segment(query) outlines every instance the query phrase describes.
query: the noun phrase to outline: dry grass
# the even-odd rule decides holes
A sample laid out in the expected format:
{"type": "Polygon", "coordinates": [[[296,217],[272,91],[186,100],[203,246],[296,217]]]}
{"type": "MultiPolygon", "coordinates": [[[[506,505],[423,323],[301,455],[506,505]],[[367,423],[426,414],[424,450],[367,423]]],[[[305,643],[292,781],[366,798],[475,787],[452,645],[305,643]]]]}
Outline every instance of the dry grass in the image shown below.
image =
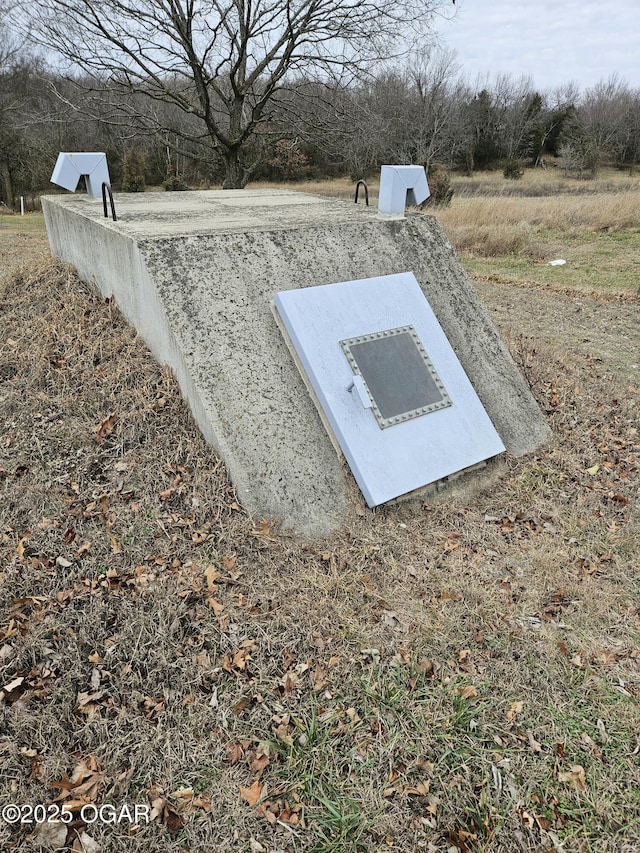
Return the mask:
{"type": "MultiPolygon", "coordinates": [[[[247,189],[285,189],[316,194],[353,201],[355,190],[355,183],[347,178],[338,178],[340,179],[313,180],[298,182],[283,182],[279,183],[255,181],[248,185],[247,189]]],[[[372,186],[377,193],[377,182],[372,182],[372,186]]],[[[363,196],[361,190],[360,197],[362,203],[363,196]]]]}
{"type": "Polygon", "coordinates": [[[43,214],[28,214],[24,216],[13,214],[0,214],[0,278],[4,277],[15,265],[17,257],[23,261],[40,258],[49,255],[48,243],[45,231],[43,214]]]}
{"type": "Polygon", "coordinates": [[[638,188],[638,174],[614,169],[602,169],[596,178],[587,177],[577,178],[572,176],[559,167],[559,163],[551,162],[546,170],[529,168],[524,169],[521,180],[505,179],[501,170],[486,172],[477,172],[471,176],[455,174],[451,177],[458,197],[471,196],[525,196],[529,197],[566,195],[579,196],[634,190],[638,188]]]}
{"type": "MultiPolygon", "coordinates": [[[[244,513],[220,462],[195,429],[170,375],[156,365],[113,305],[95,297],[63,264],[51,261],[22,267],[5,281],[0,298],[1,457],[0,682],[0,804],[70,802],[78,819],[81,802],[156,804],[157,818],[140,826],[73,823],[64,849],[94,842],[104,851],[409,851],[544,851],[630,853],[640,845],[640,616],[637,568],[640,480],[637,357],[628,306],[545,292],[485,285],[483,293],[553,428],[554,440],[534,457],[507,460],[499,481],[476,496],[443,503],[381,507],[325,541],[301,542],[244,513]],[[615,326],[618,352],[603,356],[601,344],[615,326]],[[554,339],[559,315],[563,317],[567,343],[554,339]]],[[[46,841],[44,833],[0,823],[4,849],[29,850],[46,841]]]]}
{"type": "Polygon", "coordinates": [[[545,232],[549,236],[554,232],[565,237],[573,237],[582,233],[593,234],[608,232],[638,231],[640,220],[640,191],[633,190],[622,193],[602,193],[586,196],[571,196],[565,195],[530,197],[472,196],[455,199],[450,208],[439,212],[438,217],[458,249],[482,251],[485,255],[510,254],[529,243],[533,244],[535,236],[545,232]]]}
{"type": "Polygon", "coordinates": [[[637,180],[616,173],[598,181],[572,181],[558,176],[557,172],[528,170],[522,181],[509,181],[495,176],[455,180],[456,193],[450,207],[435,211],[468,272],[473,277],[515,284],[536,281],[549,286],[583,292],[600,291],[625,295],[638,293],[636,270],[640,259],[640,186],[637,180]],[[548,261],[560,257],[568,263],[563,267],[548,267],[548,261]]]}
{"type": "Polygon", "coordinates": [[[621,193],[601,193],[591,196],[565,196],[511,197],[506,199],[499,196],[489,197],[463,197],[439,215],[446,226],[452,229],[477,227],[489,223],[495,227],[542,227],[570,234],[580,231],[591,232],[620,231],[638,228],[640,221],[640,189],[621,193]]]}

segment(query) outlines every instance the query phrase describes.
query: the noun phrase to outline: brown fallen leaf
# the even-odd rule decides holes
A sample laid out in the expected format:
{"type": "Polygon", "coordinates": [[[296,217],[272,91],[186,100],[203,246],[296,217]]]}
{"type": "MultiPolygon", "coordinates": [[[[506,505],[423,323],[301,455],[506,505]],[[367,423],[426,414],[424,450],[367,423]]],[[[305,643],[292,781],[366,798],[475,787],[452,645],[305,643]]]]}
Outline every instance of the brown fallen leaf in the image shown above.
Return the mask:
{"type": "Polygon", "coordinates": [[[319,663],[317,663],[312,671],[310,671],[310,677],[312,681],[314,692],[318,692],[324,689],[329,685],[329,681],[326,677],[326,673],[319,663]]]}
{"type": "Polygon", "coordinates": [[[55,781],[48,783],[48,786],[55,789],[60,789],[67,792],[73,789],[76,783],[71,780],[67,777],[66,773],[63,773],[63,776],[61,780],[55,781]]]}
{"type": "Polygon", "coordinates": [[[300,824],[300,814],[302,810],[302,804],[298,803],[291,806],[288,801],[285,800],[279,815],[279,820],[294,826],[300,824]]]}
{"type": "Polygon", "coordinates": [[[211,802],[209,798],[196,794],[192,788],[179,788],[170,794],[171,799],[176,801],[177,810],[182,814],[192,814],[197,808],[206,811],[211,811],[211,802]]]}
{"type": "Polygon", "coordinates": [[[552,824],[552,821],[548,818],[540,815],[534,814],[534,818],[536,823],[540,829],[544,832],[548,831],[552,824]]]}
{"type": "Polygon", "coordinates": [[[476,833],[472,833],[462,829],[447,829],[445,832],[445,837],[455,845],[461,853],[471,853],[475,849],[478,836],[476,833]]]}
{"type": "MultiPolygon", "coordinates": [[[[104,782],[104,776],[99,770],[95,756],[91,755],[86,759],[79,762],[74,769],[70,779],[64,774],[61,780],[48,783],[49,787],[56,789],[60,789],[61,793],[54,798],[54,802],[68,799],[73,795],[74,800],[82,804],[86,802],[97,802],[99,790],[104,782]]],[[[64,803],[67,808],[70,804],[64,803]]]]}
{"type": "Polygon", "coordinates": [[[72,847],[72,853],[100,853],[101,847],[88,833],[83,831],[81,834],[76,837],[72,847]]]}
{"type": "Polygon", "coordinates": [[[535,738],[532,732],[530,730],[526,732],[529,745],[532,751],[538,753],[542,752],[542,746],[535,738]]]}
{"type": "Polygon", "coordinates": [[[533,829],[535,825],[535,818],[530,814],[524,810],[519,811],[519,815],[523,824],[529,829],[533,829]]]}
{"type": "Polygon", "coordinates": [[[244,755],[244,749],[240,743],[228,743],[225,749],[225,756],[223,760],[227,763],[234,764],[238,762],[244,755]]]}
{"type": "Polygon", "coordinates": [[[404,795],[409,796],[427,796],[429,792],[430,786],[430,780],[427,779],[418,783],[414,787],[410,787],[403,790],[404,795]]]}
{"type": "Polygon", "coordinates": [[[623,495],[618,493],[618,494],[609,493],[608,498],[622,506],[627,506],[629,502],[627,498],[623,495]]]}
{"type": "Polygon", "coordinates": [[[428,679],[433,678],[435,671],[435,665],[429,658],[423,657],[418,664],[416,668],[417,673],[424,676],[428,679]]]}
{"type": "Polygon", "coordinates": [[[76,705],[76,711],[90,718],[92,718],[100,707],[101,702],[108,694],[107,690],[103,689],[92,693],[81,692],[77,694],[76,705]]]}
{"type": "Polygon", "coordinates": [[[267,791],[267,785],[261,783],[259,779],[256,779],[253,784],[249,787],[240,786],[240,795],[252,808],[260,800],[265,798],[267,791]]]}
{"type": "Polygon", "coordinates": [[[89,551],[92,545],[91,541],[85,540],[81,545],[79,549],[75,552],[74,556],[75,560],[80,558],[89,551]]]}
{"type": "Polygon", "coordinates": [[[258,779],[262,773],[270,763],[270,748],[268,744],[264,743],[260,743],[255,751],[251,751],[247,757],[247,763],[252,774],[258,779]]]}
{"type": "Polygon", "coordinates": [[[8,698],[12,701],[10,697],[17,691],[22,687],[25,681],[25,677],[19,676],[7,684],[2,687],[2,689],[6,696],[8,698]]]}
{"type": "Polygon", "coordinates": [[[234,654],[231,664],[233,669],[244,670],[247,668],[247,662],[251,659],[251,655],[248,649],[240,648],[234,654]]]}
{"type": "Polygon", "coordinates": [[[225,605],[212,596],[206,599],[207,604],[213,611],[215,616],[219,617],[225,609],[225,605]]]}
{"type": "Polygon", "coordinates": [[[94,428],[94,440],[98,443],[102,443],[106,437],[108,437],[112,433],[116,423],[117,423],[117,416],[115,412],[112,412],[94,428]]]}
{"type": "Polygon", "coordinates": [[[184,826],[184,819],[169,803],[162,789],[153,786],[148,790],[147,794],[151,807],[150,820],[159,822],[167,826],[168,830],[173,834],[178,833],[184,826]]]}
{"type": "Polygon", "coordinates": [[[195,793],[193,788],[189,788],[181,787],[170,793],[169,797],[176,799],[184,801],[190,801],[194,799],[195,793]]]}
{"type": "Polygon", "coordinates": [[[277,542],[277,539],[271,535],[271,530],[273,522],[270,523],[267,519],[261,519],[261,526],[260,530],[254,529],[251,531],[251,535],[256,536],[261,536],[271,541],[277,542]]]}
{"type": "Polygon", "coordinates": [[[458,694],[464,699],[470,699],[475,698],[479,695],[476,687],[472,685],[466,685],[466,686],[458,688],[458,694]]]}
{"type": "Polygon", "coordinates": [[[294,741],[292,736],[289,732],[288,722],[283,722],[275,728],[275,734],[279,741],[289,746],[293,746],[294,741]]]}
{"type": "Polygon", "coordinates": [[[506,719],[510,722],[514,721],[517,715],[521,713],[524,707],[524,701],[516,701],[511,704],[509,709],[506,713],[506,719]]]}
{"type": "Polygon", "coordinates": [[[163,822],[172,834],[176,834],[184,828],[184,819],[180,814],[167,803],[164,808],[163,822]]]}
{"type": "Polygon", "coordinates": [[[253,702],[253,698],[249,697],[244,697],[233,705],[233,711],[236,716],[240,716],[243,712],[252,706],[253,702]]]}
{"type": "Polygon", "coordinates": [[[298,685],[298,675],[294,672],[286,672],[279,680],[279,686],[282,693],[286,696],[291,696],[291,695],[298,685]]]}
{"type": "Polygon", "coordinates": [[[269,801],[265,801],[256,807],[256,814],[259,816],[264,818],[271,826],[275,826],[278,820],[279,808],[278,803],[273,803],[269,801]]]}
{"type": "Polygon", "coordinates": [[[558,773],[558,780],[561,782],[570,782],[579,790],[586,790],[586,776],[584,768],[580,765],[573,765],[569,771],[558,773]]]}
{"type": "Polygon", "coordinates": [[[216,580],[217,580],[222,576],[218,570],[215,565],[211,564],[204,570],[205,579],[206,577],[208,592],[213,593],[216,588],[214,585],[216,580]]]}
{"type": "Polygon", "coordinates": [[[453,602],[459,600],[460,596],[456,591],[446,590],[436,599],[443,603],[453,602]]]}
{"type": "Polygon", "coordinates": [[[205,811],[211,811],[211,799],[202,795],[196,795],[193,799],[191,803],[192,807],[201,809],[205,811]]]}

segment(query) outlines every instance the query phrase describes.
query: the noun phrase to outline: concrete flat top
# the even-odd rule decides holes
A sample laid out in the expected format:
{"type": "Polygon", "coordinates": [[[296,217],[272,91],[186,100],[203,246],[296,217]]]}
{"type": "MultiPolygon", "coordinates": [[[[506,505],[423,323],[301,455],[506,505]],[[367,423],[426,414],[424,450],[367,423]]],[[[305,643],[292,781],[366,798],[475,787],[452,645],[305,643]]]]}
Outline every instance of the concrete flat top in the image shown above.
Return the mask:
{"type": "Polygon", "coordinates": [[[114,195],[114,199],[117,221],[104,217],[103,203],[84,194],[52,195],[45,198],[56,204],[60,204],[74,213],[102,223],[108,228],[135,239],[150,239],[184,235],[195,235],[289,229],[293,227],[334,224],[338,222],[351,222],[364,216],[377,217],[375,208],[367,208],[362,201],[358,205],[338,199],[286,190],[258,190],[221,190],[154,193],[122,193],[114,195]]]}

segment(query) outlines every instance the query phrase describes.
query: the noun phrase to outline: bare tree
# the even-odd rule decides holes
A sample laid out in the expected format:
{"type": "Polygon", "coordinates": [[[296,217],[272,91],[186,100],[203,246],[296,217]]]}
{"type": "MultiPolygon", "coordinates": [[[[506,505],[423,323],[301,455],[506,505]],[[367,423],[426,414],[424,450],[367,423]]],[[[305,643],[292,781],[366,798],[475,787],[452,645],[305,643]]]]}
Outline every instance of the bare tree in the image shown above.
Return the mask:
{"type": "Polygon", "coordinates": [[[501,152],[507,161],[513,162],[531,154],[531,138],[536,118],[542,107],[542,98],[535,91],[531,77],[523,77],[513,80],[506,74],[496,76],[493,92],[493,99],[498,125],[498,135],[501,152]]]}
{"type": "Polygon", "coordinates": [[[412,85],[414,107],[409,118],[409,127],[414,146],[410,160],[425,166],[427,172],[435,162],[448,162],[453,144],[453,131],[457,94],[455,90],[455,82],[460,69],[454,58],[454,54],[447,50],[435,50],[423,56],[421,60],[415,64],[409,73],[409,80],[412,85]]]}
{"type": "Polygon", "coordinates": [[[185,117],[183,132],[193,143],[203,144],[223,160],[226,188],[244,186],[258,163],[251,153],[251,135],[267,122],[274,97],[295,75],[350,81],[381,60],[407,51],[412,40],[428,37],[433,14],[448,0],[43,0],[37,4],[25,3],[24,13],[40,43],[64,56],[74,68],[92,75],[101,86],[110,83],[178,107],[185,117]]]}
{"type": "Polygon", "coordinates": [[[585,92],[572,119],[568,121],[562,135],[561,156],[566,168],[570,171],[594,177],[602,163],[616,156],[621,134],[626,132],[626,125],[629,119],[627,108],[632,96],[628,85],[615,75],[606,80],[600,82],[585,92]]]}
{"type": "Polygon", "coordinates": [[[354,179],[366,176],[384,163],[419,164],[428,169],[436,160],[448,162],[451,148],[450,118],[455,106],[453,80],[458,70],[449,51],[433,48],[413,57],[404,70],[386,70],[345,91],[335,90],[324,115],[323,144],[332,153],[334,161],[347,168],[354,179]]]}
{"type": "Polygon", "coordinates": [[[628,93],[624,103],[622,120],[618,125],[618,129],[614,146],[615,150],[617,163],[620,167],[625,166],[629,168],[629,174],[633,175],[640,158],[640,89],[628,93]]]}
{"type": "Polygon", "coordinates": [[[14,6],[7,0],[0,0],[0,199],[9,209],[13,209],[14,195],[14,187],[13,174],[15,170],[15,155],[20,146],[19,133],[16,126],[17,119],[27,98],[27,92],[24,81],[28,73],[27,58],[21,58],[22,41],[10,27],[9,22],[13,18],[14,6]]]}

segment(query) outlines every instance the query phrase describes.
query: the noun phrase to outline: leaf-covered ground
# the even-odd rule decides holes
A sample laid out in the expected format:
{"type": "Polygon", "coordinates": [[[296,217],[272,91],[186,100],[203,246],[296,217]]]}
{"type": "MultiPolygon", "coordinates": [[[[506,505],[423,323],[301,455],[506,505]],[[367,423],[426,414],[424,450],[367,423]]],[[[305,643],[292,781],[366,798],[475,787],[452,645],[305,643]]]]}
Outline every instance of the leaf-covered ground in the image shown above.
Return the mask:
{"type": "Polygon", "coordinates": [[[564,294],[548,288],[479,283],[478,288],[553,429],[553,440],[535,456],[506,460],[496,481],[468,497],[359,511],[355,521],[330,539],[306,543],[243,511],[221,463],[196,430],[169,373],[155,363],[113,304],[94,296],[66,265],[44,258],[6,276],[0,298],[0,806],[44,804],[50,814],[64,807],[66,823],[39,823],[42,813],[19,812],[32,823],[0,823],[0,844],[5,850],[144,851],[504,851],[636,851],[640,846],[640,594],[639,584],[640,408],[638,299],[564,294]]]}

